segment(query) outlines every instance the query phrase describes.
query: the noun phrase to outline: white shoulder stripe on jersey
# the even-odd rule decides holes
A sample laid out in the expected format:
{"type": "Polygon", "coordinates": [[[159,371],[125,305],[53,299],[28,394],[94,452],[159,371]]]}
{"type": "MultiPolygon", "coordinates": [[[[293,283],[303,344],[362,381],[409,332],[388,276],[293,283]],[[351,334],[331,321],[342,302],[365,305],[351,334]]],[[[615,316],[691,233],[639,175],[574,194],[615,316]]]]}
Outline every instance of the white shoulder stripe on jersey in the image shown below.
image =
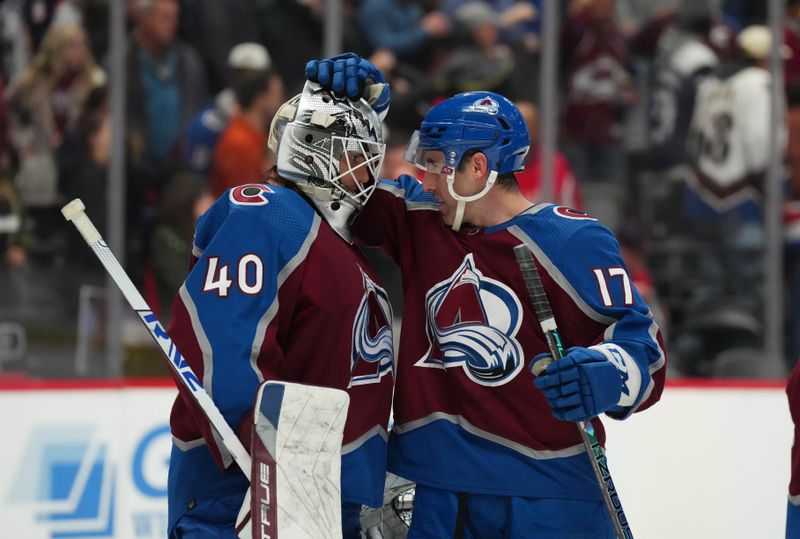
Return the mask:
{"type": "Polygon", "coordinates": [[[540,203],[531,206],[519,215],[533,215],[538,213],[546,208],[552,205],[549,203],[540,203]]]}
{"type": "Polygon", "coordinates": [[[207,444],[204,438],[197,439],[188,441],[183,441],[172,435],[172,442],[180,451],[185,452],[197,447],[207,444]]]}
{"type": "Polygon", "coordinates": [[[545,460],[568,457],[583,453],[587,450],[582,443],[559,450],[536,450],[515,442],[480,429],[473,425],[462,416],[436,412],[422,418],[402,424],[395,424],[393,430],[399,434],[403,434],[425,426],[439,420],[444,420],[459,426],[471,434],[513,450],[527,457],[539,460],[545,460]]]}
{"type": "MultiPolygon", "coordinates": [[[[580,296],[571,284],[544,252],[519,226],[515,225],[508,228],[510,233],[525,243],[548,274],[573,301],[583,313],[593,320],[608,326],[604,333],[604,340],[613,340],[615,327],[618,320],[604,315],[591,308],[580,296]]],[[[658,327],[650,311],[646,315],[652,320],[648,330],[648,335],[657,347],[659,355],[658,360],[647,367],[651,377],[639,403],[644,402],[652,392],[655,386],[651,375],[665,366],[665,353],[657,339],[658,327]]],[[[625,414],[625,418],[639,407],[635,406],[625,414]]]]}
{"type": "Polygon", "coordinates": [[[513,225],[507,229],[513,235],[522,241],[532,252],[537,260],[542,266],[551,278],[564,290],[583,313],[590,318],[602,324],[609,325],[616,321],[614,318],[606,316],[596,311],[589,306],[577,292],[569,281],[543,251],[536,242],[531,239],[518,225],[513,225]]]}
{"type": "Polygon", "coordinates": [[[800,494],[794,496],[790,495],[788,497],[788,502],[795,506],[800,506],[800,494]]]}
{"type": "MultiPolygon", "coordinates": [[[[205,390],[209,396],[213,398],[213,389],[212,385],[213,373],[213,354],[209,340],[200,321],[196,306],[184,283],[179,290],[179,294],[189,316],[194,334],[203,357],[203,373],[195,373],[202,378],[202,383],[205,390]]],[[[221,438],[215,429],[211,428],[212,435],[221,455],[225,469],[235,462],[233,457],[227,449],[221,438]]]]}
{"type": "Polygon", "coordinates": [[[311,247],[318,235],[320,225],[322,221],[320,216],[315,212],[309,232],[304,241],[294,256],[279,272],[277,276],[277,283],[275,295],[271,304],[262,316],[257,325],[253,341],[251,347],[250,364],[251,368],[258,378],[259,382],[265,382],[263,376],[258,367],[257,363],[261,350],[267,328],[278,312],[279,306],[278,296],[280,289],[283,284],[298,266],[306,259],[311,247]]]}

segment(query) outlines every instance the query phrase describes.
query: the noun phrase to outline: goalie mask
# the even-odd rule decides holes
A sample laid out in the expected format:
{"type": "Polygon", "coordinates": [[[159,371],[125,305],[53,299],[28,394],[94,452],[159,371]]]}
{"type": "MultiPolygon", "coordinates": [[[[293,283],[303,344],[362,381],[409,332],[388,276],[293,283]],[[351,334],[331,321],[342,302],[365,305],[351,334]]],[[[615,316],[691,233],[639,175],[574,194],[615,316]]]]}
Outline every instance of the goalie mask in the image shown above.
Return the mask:
{"type": "Polygon", "coordinates": [[[295,184],[307,195],[333,229],[347,241],[351,243],[350,224],[375,190],[385,152],[381,121],[377,114],[365,100],[353,100],[337,97],[317,84],[309,81],[305,85],[303,92],[284,104],[276,114],[270,129],[269,146],[276,156],[278,173],[282,178],[295,184]]]}

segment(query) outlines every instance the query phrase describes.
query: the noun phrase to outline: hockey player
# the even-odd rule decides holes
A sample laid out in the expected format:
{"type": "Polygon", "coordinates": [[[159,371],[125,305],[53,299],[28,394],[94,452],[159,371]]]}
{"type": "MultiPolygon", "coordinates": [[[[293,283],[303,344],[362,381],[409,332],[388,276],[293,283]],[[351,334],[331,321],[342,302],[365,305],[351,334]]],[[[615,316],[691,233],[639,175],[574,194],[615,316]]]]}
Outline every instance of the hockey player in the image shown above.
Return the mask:
{"type": "MultiPolygon", "coordinates": [[[[382,506],[386,461],[386,433],[394,376],[391,311],[387,295],[358,249],[351,245],[349,223],[373,192],[385,150],[380,118],[366,101],[339,98],[309,82],[302,93],[281,107],[272,126],[270,144],[277,157],[277,166],[265,175],[266,183],[243,185],[226,191],[197,223],[190,273],[176,296],[169,333],[229,424],[249,448],[255,391],[263,380],[279,380],[348,390],[350,402],[342,449],[342,501],[344,538],[360,537],[359,514],[362,505],[382,506]]],[[[169,470],[169,537],[235,537],[234,522],[249,484],[183,388],[170,415],[174,443],[169,470]]]]}
{"type": "MultiPolygon", "coordinates": [[[[620,420],[657,402],[664,386],[665,356],[661,336],[649,310],[631,283],[614,236],[592,217],[565,207],[528,202],[519,191],[514,173],[521,169],[530,144],[525,124],[517,108],[506,98],[490,92],[467,92],[442,101],[429,110],[408,146],[407,158],[426,172],[421,182],[409,176],[381,182],[352,229],[358,241],[380,246],[401,266],[404,288],[404,313],[389,453],[389,470],[418,484],[409,538],[613,538],[614,530],[573,420],[591,420],[602,441],[604,436],[600,413],[620,420]],[[512,250],[521,242],[532,250],[563,338],[571,348],[564,358],[550,365],[542,376],[535,378],[529,369],[533,357],[548,352],[512,250]]],[[[352,53],[307,64],[306,75],[338,93],[368,91],[381,76],[352,53]]]]}
{"type": "Polygon", "coordinates": [[[800,361],[794,367],[787,381],[786,391],[788,398],[790,411],[794,427],[794,440],[791,452],[791,471],[787,509],[786,539],[792,539],[800,537],[800,361]]]}

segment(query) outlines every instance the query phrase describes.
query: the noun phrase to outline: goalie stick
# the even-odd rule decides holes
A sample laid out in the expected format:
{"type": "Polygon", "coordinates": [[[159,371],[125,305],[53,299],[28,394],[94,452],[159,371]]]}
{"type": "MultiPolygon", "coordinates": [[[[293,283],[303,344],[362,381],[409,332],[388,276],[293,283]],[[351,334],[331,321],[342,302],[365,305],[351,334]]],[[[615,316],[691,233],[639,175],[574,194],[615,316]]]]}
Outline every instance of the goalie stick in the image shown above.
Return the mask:
{"type": "MultiPolygon", "coordinates": [[[[564,352],[555,319],[531,252],[523,243],[514,247],[514,252],[536,315],[548,345],[552,357],[539,360],[532,367],[533,374],[537,376],[551,363],[563,357],[564,352]]],[[[634,539],[631,531],[608,467],[605,454],[595,434],[591,421],[578,421],[578,425],[580,434],[608,511],[614,526],[618,539],[634,539]]]]}
{"type": "Polygon", "coordinates": [[[266,382],[259,386],[254,424],[254,443],[258,458],[252,459],[171,339],[85,212],[85,207],[80,199],[74,199],[61,209],[66,221],[71,221],[100,261],[163,353],[169,367],[193,397],[210,423],[216,438],[220,440],[246,477],[251,481],[251,470],[258,470],[259,483],[255,488],[252,483],[236,522],[236,531],[242,539],[253,537],[280,539],[283,535],[284,525],[280,517],[287,521],[286,532],[289,537],[341,537],[340,468],[340,449],[349,396],[341,390],[281,382],[266,382]],[[287,495],[286,504],[281,498],[284,489],[298,490],[310,483],[315,486],[314,492],[328,494],[313,500],[332,515],[306,535],[296,535],[298,525],[284,509],[296,506],[297,499],[287,495]],[[248,508],[256,508],[259,526],[263,523],[262,515],[273,515],[268,527],[251,527],[248,508]],[[274,443],[267,445],[266,453],[260,452],[256,437],[263,446],[264,427],[258,421],[270,423],[273,429],[265,437],[274,443]],[[299,464],[295,474],[275,474],[278,468],[299,464]],[[271,421],[265,421],[261,408],[272,411],[266,415],[271,421]],[[309,466],[309,455],[313,455],[315,465],[309,466]],[[281,475],[285,475],[287,484],[282,487],[281,475]],[[277,430],[280,420],[287,429],[277,430]],[[318,453],[308,452],[309,447],[315,447],[318,453]],[[306,436],[317,445],[309,446],[306,436]],[[274,510],[279,514],[277,527],[274,510]],[[308,405],[320,401],[320,406],[308,405]],[[257,492],[251,501],[251,491],[257,492]],[[274,473],[269,475],[270,465],[274,473]]]}

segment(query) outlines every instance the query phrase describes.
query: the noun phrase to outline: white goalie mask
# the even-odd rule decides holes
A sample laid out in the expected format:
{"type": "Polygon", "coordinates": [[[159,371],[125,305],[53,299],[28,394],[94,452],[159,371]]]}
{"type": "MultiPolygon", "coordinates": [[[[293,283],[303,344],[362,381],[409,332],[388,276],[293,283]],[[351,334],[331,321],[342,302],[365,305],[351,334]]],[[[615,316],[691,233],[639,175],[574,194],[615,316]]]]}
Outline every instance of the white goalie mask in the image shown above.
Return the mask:
{"type": "Polygon", "coordinates": [[[351,242],[350,224],[374,191],[382,165],[385,151],[381,121],[378,115],[364,99],[354,100],[337,97],[317,84],[309,81],[305,85],[303,92],[284,104],[275,115],[270,129],[269,146],[276,156],[278,174],[284,179],[295,183],[310,199],[333,229],[347,241],[351,242]]]}

